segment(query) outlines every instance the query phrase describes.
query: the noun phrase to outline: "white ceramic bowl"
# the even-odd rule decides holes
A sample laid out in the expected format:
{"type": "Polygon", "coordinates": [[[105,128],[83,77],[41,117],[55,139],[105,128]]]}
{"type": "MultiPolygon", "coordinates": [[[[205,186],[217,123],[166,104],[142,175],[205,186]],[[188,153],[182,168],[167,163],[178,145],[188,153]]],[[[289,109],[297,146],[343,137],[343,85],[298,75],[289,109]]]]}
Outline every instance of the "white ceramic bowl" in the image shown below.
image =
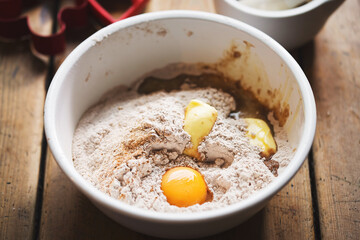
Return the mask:
{"type": "Polygon", "coordinates": [[[80,191],[84,193],[97,207],[114,220],[136,231],[155,236],[177,238],[194,238],[214,234],[236,226],[260,210],[298,171],[307,155],[314,137],[316,118],[315,104],[312,91],[306,77],[300,67],[287,51],[271,38],[254,28],[236,20],[223,16],[214,14],[188,11],[169,11],[144,14],[118,22],[102,29],[91,36],[78,46],[63,62],[53,79],[47,95],[45,107],[45,127],[47,139],[51,150],[59,166],[80,191]],[[82,114],[107,91],[120,84],[129,85],[140,76],[154,69],[163,67],[170,63],[183,62],[189,63],[206,62],[215,62],[224,57],[224,53],[230,48],[234,49],[234,43],[237,50],[247,54],[246,63],[242,60],[233,63],[223,69],[232,77],[236,78],[238,74],[245,74],[244,82],[246,86],[277,92],[277,98],[263,98],[270,104],[278,104],[289,107],[289,117],[284,127],[289,135],[291,145],[297,149],[295,155],[288,166],[280,176],[267,187],[247,199],[230,206],[215,210],[193,213],[160,213],[134,207],[112,198],[101,192],[85,181],[75,169],[72,160],[72,142],[74,130],[82,114]]]}
{"type": "Polygon", "coordinates": [[[218,13],[240,20],[257,28],[268,34],[289,50],[300,46],[314,38],[315,36],[321,29],[330,15],[339,7],[344,0],[313,0],[299,7],[287,10],[275,11],[271,11],[256,9],[242,4],[236,0],[215,0],[215,6],[218,13]]]}

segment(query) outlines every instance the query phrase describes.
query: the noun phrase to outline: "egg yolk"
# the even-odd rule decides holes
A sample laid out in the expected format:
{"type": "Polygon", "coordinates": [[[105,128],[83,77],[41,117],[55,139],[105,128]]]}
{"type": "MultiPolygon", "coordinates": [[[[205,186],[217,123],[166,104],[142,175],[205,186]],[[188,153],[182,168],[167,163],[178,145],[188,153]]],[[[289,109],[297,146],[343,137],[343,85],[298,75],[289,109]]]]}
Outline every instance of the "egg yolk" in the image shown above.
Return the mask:
{"type": "Polygon", "coordinates": [[[187,167],[176,167],[169,170],[163,175],[162,180],[161,186],[162,190],[168,201],[171,205],[175,205],[179,207],[187,207],[196,204],[201,204],[205,202],[207,198],[207,186],[205,181],[202,175],[197,171],[191,168],[187,167]]]}

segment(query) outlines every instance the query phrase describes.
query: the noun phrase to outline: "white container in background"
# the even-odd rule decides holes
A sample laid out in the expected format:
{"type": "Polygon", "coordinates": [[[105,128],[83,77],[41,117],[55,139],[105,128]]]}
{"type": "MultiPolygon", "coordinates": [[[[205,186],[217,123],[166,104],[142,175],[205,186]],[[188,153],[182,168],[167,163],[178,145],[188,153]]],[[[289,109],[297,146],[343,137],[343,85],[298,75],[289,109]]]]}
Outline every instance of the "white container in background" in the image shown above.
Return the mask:
{"type": "Polygon", "coordinates": [[[313,39],[315,36],[321,29],[330,15],[341,5],[344,0],[313,0],[301,6],[292,9],[275,11],[262,10],[250,7],[236,0],[214,0],[216,11],[220,14],[234,18],[244,22],[261,30],[271,36],[287,49],[293,49],[302,45],[313,39]]]}

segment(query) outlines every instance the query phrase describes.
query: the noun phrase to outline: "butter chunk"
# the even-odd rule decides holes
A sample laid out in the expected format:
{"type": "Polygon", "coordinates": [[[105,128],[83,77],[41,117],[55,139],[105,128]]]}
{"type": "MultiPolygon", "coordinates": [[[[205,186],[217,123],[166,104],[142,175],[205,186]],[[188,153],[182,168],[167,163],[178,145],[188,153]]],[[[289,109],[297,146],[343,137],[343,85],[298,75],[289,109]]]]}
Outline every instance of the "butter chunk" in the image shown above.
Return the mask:
{"type": "Polygon", "coordinates": [[[269,127],[266,122],[260,119],[250,118],[245,118],[245,122],[247,123],[247,132],[246,134],[248,138],[249,137],[251,145],[258,146],[261,150],[261,156],[267,158],[271,157],[272,155],[276,153],[277,149],[275,141],[272,135],[269,127]]]}
{"type": "Polygon", "coordinates": [[[218,115],[217,110],[213,107],[199,100],[191,100],[185,110],[184,129],[191,137],[192,147],[184,149],[184,154],[195,158],[201,160],[200,154],[198,151],[198,147],[201,142],[211,131],[213,126],[216,121],[218,115]]]}

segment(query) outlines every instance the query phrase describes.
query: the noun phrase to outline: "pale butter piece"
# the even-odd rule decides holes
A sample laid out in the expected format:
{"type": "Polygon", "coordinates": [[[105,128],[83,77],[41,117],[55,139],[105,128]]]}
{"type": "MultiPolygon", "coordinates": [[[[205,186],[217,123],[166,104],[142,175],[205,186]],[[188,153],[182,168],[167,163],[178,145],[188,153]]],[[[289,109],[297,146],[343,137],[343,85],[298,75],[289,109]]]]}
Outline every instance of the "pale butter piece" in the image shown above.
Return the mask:
{"type": "Polygon", "coordinates": [[[246,134],[248,138],[249,137],[251,145],[258,146],[261,150],[261,156],[268,158],[277,152],[277,147],[274,139],[272,135],[269,127],[266,123],[266,122],[260,119],[250,118],[246,118],[244,119],[247,124],[247,132],[246,134]]]}
{"type": "Polygon", "coordinates": [[[212,128],[216,121],[218,115],[217,110],[213,107],[199,100],[193,99],[195,100],[191,100],[185,110],[184,126],[184,130],[191,136],[192,147],[184,149],[184,154],[195,158],[201,160],[200,152],[199,154],[198,149],[200,142],[211,132],[212,128]]]}

